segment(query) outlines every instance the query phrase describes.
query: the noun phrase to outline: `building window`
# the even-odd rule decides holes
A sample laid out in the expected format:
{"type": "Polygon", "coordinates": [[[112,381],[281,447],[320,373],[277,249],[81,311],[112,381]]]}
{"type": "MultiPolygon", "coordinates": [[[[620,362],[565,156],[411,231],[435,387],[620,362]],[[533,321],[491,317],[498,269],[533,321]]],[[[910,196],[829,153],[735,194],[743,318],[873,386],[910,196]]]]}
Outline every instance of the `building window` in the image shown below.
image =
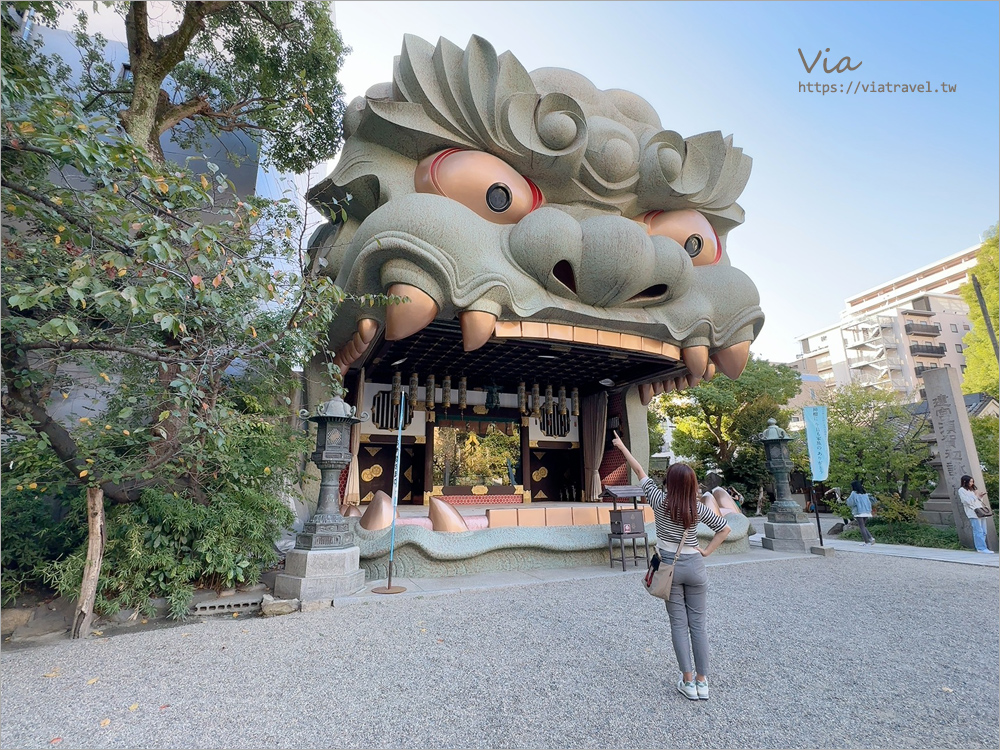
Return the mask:
{"type": "Polygon", "coordinates": [[[963,346],[960,344],[956,344],[956,352],[958,353],[962,353],[963,351],[963,346]]]}
{"type": "Polygon", "coordinates": [[[123,63],[122,66],[119,77],[119,82],[127,84],[132,82],[133,78],[131,67],[129,63],[123,63]]]}
{"type": "Polygon", "coordinates": [[[957,324],[952,323],[950,326],[951,331],[956,333],[958,332],[958,328],[957,324]]]}
{"type": "Polygon", "coordinates": [[[816,398],[815,390],[811,388],[810,389],[810,397],[815,400],[816,398]]]}
{"type": "Polygon", "coordinates": [[[970,331],[970,325],[966,323],[967,324],[963,324],[963,330],[966,331],[970,331]]]}
{"type": "Polygon", "coordinates": [[[961,368],[961,373],[964,375],[966,371],[967,368],[966,365],[961,365],[960,370],[961,368]]]}

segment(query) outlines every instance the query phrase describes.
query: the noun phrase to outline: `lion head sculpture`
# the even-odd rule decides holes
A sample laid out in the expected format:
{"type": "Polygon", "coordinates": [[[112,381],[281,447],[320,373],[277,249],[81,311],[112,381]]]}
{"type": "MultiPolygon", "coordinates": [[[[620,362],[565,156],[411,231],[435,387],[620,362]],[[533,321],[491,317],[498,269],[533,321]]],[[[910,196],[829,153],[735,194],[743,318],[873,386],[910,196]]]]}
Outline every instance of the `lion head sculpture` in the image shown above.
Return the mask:
{"type": "Polygon", "coordinates": [[[731,263],[726,248],[728,232],[743,222],[744,212],[736,202],[748,179],[752,160],[717,131],[686,138],[663,127],[655,111],[642,97],[624,90],[598,90],[587,78],[568,70],[547,68],[528,73],[509,51],[498,56],[488,41],[474,35],[465,50],[442,38],[436,46],[406,35],[390,82],[376,85],[350,104],[344,119],[345,144],[336,170],[310,193],[310,200],[332,220],[313,237],[310,257],[350,294],[391,293],[409,301],[383,308],[345,304],[329,334],[342,370],[371,357],[372,341],[400,342],[435,322],[448,322],[461,334],[462,350],[472,353],[492,341],[548,341],[586,348],[593,356],[619,361],[633,355],[637,366],[616,378],[637,385],[644,405],[656,392],[693,386],[719,369],[730,377],[738,377],[764,321],[756,286],[731,263]]]}

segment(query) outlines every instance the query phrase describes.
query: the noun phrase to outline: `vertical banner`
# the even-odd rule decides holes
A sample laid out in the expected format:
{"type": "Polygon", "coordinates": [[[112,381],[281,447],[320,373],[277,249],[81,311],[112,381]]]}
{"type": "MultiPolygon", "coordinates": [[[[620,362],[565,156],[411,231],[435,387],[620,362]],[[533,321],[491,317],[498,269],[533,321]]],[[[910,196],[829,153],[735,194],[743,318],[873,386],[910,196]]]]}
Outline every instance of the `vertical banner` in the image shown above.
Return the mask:
{"type": "Polygon", "coordinates": [[[819,482],[827,479],[828,475],[830,456],[829,457],[827,407],[825,406],[803,407],[803,415],[806,426],[808,452],[809,452],[812,481],[819,482]]]}

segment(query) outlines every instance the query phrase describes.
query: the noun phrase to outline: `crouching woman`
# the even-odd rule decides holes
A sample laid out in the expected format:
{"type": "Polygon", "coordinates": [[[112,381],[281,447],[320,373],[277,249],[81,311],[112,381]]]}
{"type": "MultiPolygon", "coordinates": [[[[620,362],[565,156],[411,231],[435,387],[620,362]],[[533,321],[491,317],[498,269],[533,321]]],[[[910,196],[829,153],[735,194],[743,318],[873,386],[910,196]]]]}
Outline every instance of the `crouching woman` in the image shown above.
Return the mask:
{"type": "Polygon", "coordinates": [[[730,528],[724,516],[717,515],[698,500],[699,486],[694,470],[684,464],[673,464],[666,473],[665,492],[658,487],[615,434],[613,443],[624,456],[629,465],[640,479],[642,488],[654,512],[659,554],[665,565],[677,559],[670,596],[666,603],[670,624],[672,643],[681,673],[677,688],[689,700],[708,700],[709,650],[707,620],[707,597],[708,581],[704,558],[713,553],[730,533],[730,528]],[[699,520],[716,533],[704,549],[699,548],[696,531],[699,520]]]}

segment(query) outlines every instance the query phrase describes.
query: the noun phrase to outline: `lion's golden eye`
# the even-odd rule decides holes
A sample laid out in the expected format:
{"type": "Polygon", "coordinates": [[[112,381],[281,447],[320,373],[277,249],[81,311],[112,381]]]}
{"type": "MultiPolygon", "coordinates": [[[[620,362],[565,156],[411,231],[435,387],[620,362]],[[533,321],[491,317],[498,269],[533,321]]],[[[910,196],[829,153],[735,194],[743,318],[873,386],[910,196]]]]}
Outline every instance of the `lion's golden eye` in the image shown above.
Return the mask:
{"type": "Polygon", "coordinates": [[[437,194],[458,201],[489,221],[501,224],[514,224],[544,203],[541,191],[528,179],[519,174],[503,161],[487,153],[454,149],[448,149],[427,157],[418,164],[414,179],[416,192],[437,194]]]}
{"type": "Polygon", "coordinates": [[[691,258],[695,266],[713,265],[721,259],[721,245],[714,229],[702,214],[694,210],[685,209],[673,211],[652,211],[635,219],[647,225],[648,234],[669,237],[679,243],[691,258]]]}

